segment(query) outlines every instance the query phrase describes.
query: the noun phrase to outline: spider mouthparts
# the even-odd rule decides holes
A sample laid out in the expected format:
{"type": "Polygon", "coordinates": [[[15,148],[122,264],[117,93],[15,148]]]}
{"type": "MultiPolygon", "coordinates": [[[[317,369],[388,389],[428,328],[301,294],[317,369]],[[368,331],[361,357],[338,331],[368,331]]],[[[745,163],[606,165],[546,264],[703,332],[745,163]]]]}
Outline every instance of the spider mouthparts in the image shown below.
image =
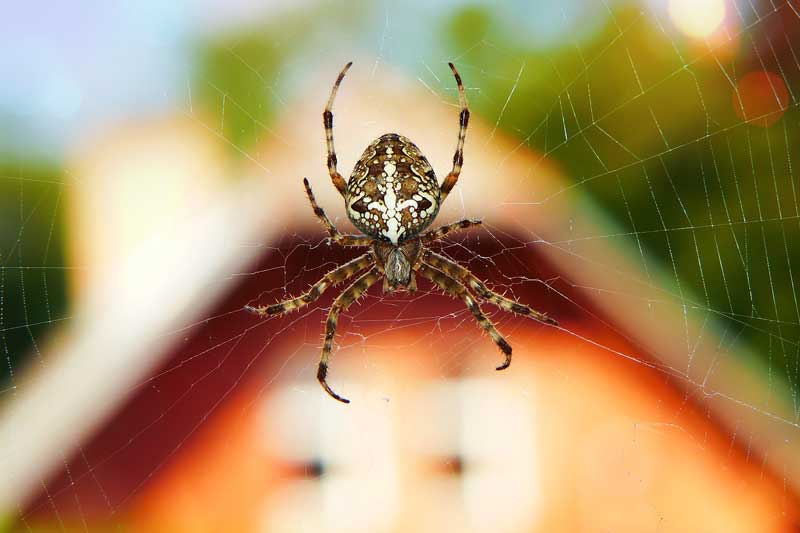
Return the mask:
{"type": "Polygon", "coordinates": [[[383,288],[384,294],[401,293],[413,293],[417,291],[417,287],[414,285],[392,285],[386,284],[383,288]]]}

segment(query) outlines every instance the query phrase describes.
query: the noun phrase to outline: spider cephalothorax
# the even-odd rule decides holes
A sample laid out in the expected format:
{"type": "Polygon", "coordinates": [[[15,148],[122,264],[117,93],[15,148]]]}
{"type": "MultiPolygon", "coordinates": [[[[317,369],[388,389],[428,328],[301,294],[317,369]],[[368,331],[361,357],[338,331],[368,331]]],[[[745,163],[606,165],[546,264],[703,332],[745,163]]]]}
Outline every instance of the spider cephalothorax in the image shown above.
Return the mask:
{"type": "Polygon", "coordinates": [[[412,239],[402,244],[398,245],[376,241],[373,245],[373,250],[377,262],[383,269],[385,282],[384,291],[389,292],[402,288],[412,291],[416,289],[415,279],[412,270],[414,265],[418,264],[422,248],[419,239],[412,239]]]}
{"type": "Polygon", "coordinates": [[[307,196],[315,213],[333,241],[343,246],[370,247],[370,251],[329,272],[303,295],[268,306],[246,306],[247,310],[262,316],[286,313],[317,300],[325,290],[361,272],[365,272],[336,298],[328,314],[325,337],[317,374],[319,382],[329,395],[345,404],[350,402],[334,392],[327,383],[327,371],[339,314],[383,276],[385,291],[416,290],[415,272],[430,280],[447,293],[462,300],[481,326],[491,337],[505,355],[505,360],[496,370],[506,369],[511,361],[512,348],[481,310],[478,300],[487,301],[505,310],[528,316],[545,323],[556,325],[556,321],[537,311],[488,289],[485,284],[464,267],[429,249],[426,245],[454,231],[479,225],[481,221],[467,219],[424,232],[436,218],[440,207],[458,180],[463,162],[463,148],[469,115],[464,88],[460,77],[453,64],[449,64],[457,83],[461,108],[458,141],[451,171],[440,186],[430,165],[417,146],[406,137],[393,133],[384,134],[369,145],[357,163],[348,182],[337,172],[337,159],[333,142],[333,121],[332,106],[338,87],[352,63],[348,63],[340,73],[334,85],[323,116],[327,145],[329,174],[333,183],[344,199],[348,217],[365,235],[343,235],[336,229],[316,202],[308,180],[304,179],[307,196]]]}

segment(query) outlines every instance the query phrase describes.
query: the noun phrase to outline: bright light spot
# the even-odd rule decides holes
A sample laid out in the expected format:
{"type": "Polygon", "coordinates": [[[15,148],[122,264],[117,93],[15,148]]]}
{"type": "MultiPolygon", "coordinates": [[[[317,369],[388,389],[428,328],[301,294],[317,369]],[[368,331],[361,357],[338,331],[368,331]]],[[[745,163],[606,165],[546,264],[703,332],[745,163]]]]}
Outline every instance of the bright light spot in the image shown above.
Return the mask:
{"type": "Polygon", "coordinates": [[[668,10],[673,22],[677,28],[690,37],[699,38],[707,38],[719,28],[725,18],[725,0],[670,0],[668,10]]]}

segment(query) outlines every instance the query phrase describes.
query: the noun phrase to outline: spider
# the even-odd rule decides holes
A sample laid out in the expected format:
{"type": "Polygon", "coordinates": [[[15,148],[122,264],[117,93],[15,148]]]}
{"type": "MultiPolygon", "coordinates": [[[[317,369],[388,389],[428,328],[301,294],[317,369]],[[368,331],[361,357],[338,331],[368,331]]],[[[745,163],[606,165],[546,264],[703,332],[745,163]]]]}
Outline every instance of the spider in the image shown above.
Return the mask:
{"type": "Polygon", "coordinates": [[[352,62],[344,66],[333,86],[323,116],[327,148],[327,168],[334,186],[343,197],[349,219],[365,235],[346,235],[339,232],[316,201],[308,180],[304,178],[305,191],[312,208],[333,242],[345,247],[370,247],[368,252],[330,271],[302,295],[267,306],[246,306],[245,309],[262,317],[287,313],[316,301],[327,288],[336,285],[361,272],[366,271],[336,298],[328,314],[322,353],[318,366],[317,379],[324,390],[336,400],[347,404],[349,400],[335,393],[327,383],[328,366],[339,315],[383,277],[384,293],[402,290],[412,292],[416,290],[415,273],[428,279],[452,297],[461,299],[481,326],[498,346],[506,359],[496,370],[506,369],[511,363],[512,348],[481,310],[478,300],[484,300],[503,309],[553,325],[559,324],[547,315],[492,291],[466,268],[431,250],[427,245],[455,231],[480,226],[481,220],[467,219],[424,232],[434,221],[442,204],[458,181],[463,162],[463,147],[470,114],[462,81],[453,63],[448,63],[458,87],[460,110],[458,139],[452,169],[440,186],[428,161],[412,141],[395,133],[384,134],[370,144],[356,164],[347,183],[337,170],[337,158],[334,147],[332,106],[338,89],[352,62]]]}

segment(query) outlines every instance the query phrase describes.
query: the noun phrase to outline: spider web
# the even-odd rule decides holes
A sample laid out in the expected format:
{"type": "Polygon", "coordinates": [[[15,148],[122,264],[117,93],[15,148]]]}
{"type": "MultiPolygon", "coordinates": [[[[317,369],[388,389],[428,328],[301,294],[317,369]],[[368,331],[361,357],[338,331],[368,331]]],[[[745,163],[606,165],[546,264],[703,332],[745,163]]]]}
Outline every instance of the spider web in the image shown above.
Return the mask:
{"type": "MultiPolygon", "coordinates": [[[[348,50],[357,50],[368,79],[397,68],[451,112],[457,95],[445,63],[452,58],[464,78],[473,115],[489,131],[478,143],[468,133],[464,175],[451,196],[448,217],[488,217],[481,231],[446,239],[437,249],[469,268],[494,289],[562,319],[558,334],[645,372],[681,392],[682,407],[665,406],[667,423],[635,419],[632,426],[690,433],[680,415],[697,404],[706,422],[722,427],[731,450],[741,450],[763,475],[781,479],[786,501],[794,501],[800,474],[792,457],[800,430],[800,311],[795,284],[800,218],[793,156],[797,147],[800,10],[794,2],[727,2],[724,23],[708,38],[688,38],[677,13],[656,0],[639,3],[567,2],[556,6],[417,6],[417,11],[386,3],[367,9],[324,5],[311,15],[277,8],[257,15],[264,22],[251,29],[246,7],[223,22],[193,14],[190,34],[200,43],[188,53],[171,43],[148,44],[150,51],[174,53],[179,75],[170,75],[162,94],[150,98],[150,109],[170,110],[211,136],[226,150],[233,183],[258,172],[271,179],[285,170],[263,154],[264,144],[292,145],[277,125],[315,66],[327,75],[348,50]],[[507,162],[527,152],[523,173],[503,178],[512,186],[482,200],[481,212],[472,211],[470,162],[496,145],[502,148],[492,179],[500,179],[507,162]],[[556,212],[570,225],[549,232],[529,223],[556,212]],[[555,173],[562,178],[544,187],[541,176],[555,173]],[[626,325],[625,307],[640,315],[626,325]],[[742,83],[753,74],[755,94],[742,83]]],[[[272,394],[289,403],[318,393],[313,378],[325,314],[335,293],[298,313],[265,321],[241,319],[241,305],[256,300],[266,304],[298,293],[353,253],[331,247],[309,220],[299,230],[289,215],[272,227],[276,237],[257,241],[236,232],[232,246],[251,258],[250,265],[220,262],[199,316],[187,311],[145,339],[173,355],[124,386],[119,398],[146,403],[143,416],[128,401],[116,413],[135,423],[97,441],[59,444],[58,473],[45,472],[8,520],[15,528],[35,530],[44,522],[62,530],[126,524],[128,511],[156,478],[188,450],[241,390],[256,391],[235,411],[245,420],[272,394]],[[111,481],[118,464],[154,446],[160,450],[123,484],[111,481]]],[[[6,362],[0,398],[12,410],[32,383],[31,367],[43,372],[53,365],[54,338],[82,324],[69,302],[68,285],[96,271],[69,257],[71,223],[63,201],[82,185],[60,152],[75,148],[57,136],[38,143],[32,140],[53,118],[20,117],[10,105],[0,111],[13,124],[26,126],[19,137],[0,130],[8,148],[0,181],[0,349],[6,362]]],[[[366,394],[356,379],[376,379],[384,367],[380,352],[436,353],[435,359],[415,362],[437,384],[491,370],[499,355],[465,308],[422,282],[418,294],[384,297],[377,286],[341,317],[332,373],[358,376],[334,386],[366,394]]],[[[512,343],[529,335],[529,322],[485,307],[491,318],[512,343]]],[[[344,83],[336,118],[338,129],[357,111],[344,83]]],[[[358,155],[338,132],[340,171],[346,175],[358,155]]],[[[339,205],[320,200],[338,226],[348,228],[339,205]]],[[[313,180],[315,191],[328,186],[321,153],[313,180]]],[[[455,122],[434,126],[455,143],[455,122]]],[[[449,166],[448,156],[430,160],[441,177],[449,166]]],[[[371,131],[373,124],[356,118],[349,131],[371,131]]],[[[105,110],[97,123],[114,123],[119,117],[105,110]]],[[[127,113],[140,117],[142,104],[132,103],[127,113]]],[[[79,128],[77,114],[64,127],[79,128]]],[[[315,403],[325,416],[333,406],[315,403]]]]}

